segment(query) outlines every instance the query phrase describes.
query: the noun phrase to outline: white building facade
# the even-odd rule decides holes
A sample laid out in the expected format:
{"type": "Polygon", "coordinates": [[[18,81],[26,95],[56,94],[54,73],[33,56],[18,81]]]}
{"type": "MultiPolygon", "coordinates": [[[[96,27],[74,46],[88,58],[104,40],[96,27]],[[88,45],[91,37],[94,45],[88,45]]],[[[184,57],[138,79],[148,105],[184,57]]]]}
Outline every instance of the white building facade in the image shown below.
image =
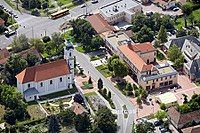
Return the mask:
{"type": "Polygon", "coordinates": [[[24,70],[16,76],[17,80],[17,87],[19,90],[23,95],[26,101],[31,101],[39,99],[39,97],[44,95],[65,90],[72,88],[74,83],[74,53],[73,55],[74,48],[72,44],[66,41],[66,45],[64,49],[64,59],[48,63],[42,64],[37,66],[29,67],[24,70]]]}

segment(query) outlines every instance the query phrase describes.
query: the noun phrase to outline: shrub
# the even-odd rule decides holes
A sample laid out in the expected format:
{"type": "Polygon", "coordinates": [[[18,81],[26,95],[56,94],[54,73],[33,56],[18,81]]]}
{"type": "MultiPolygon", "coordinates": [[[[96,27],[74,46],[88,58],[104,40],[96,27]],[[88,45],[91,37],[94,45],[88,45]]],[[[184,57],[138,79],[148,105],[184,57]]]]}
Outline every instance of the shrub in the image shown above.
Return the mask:
{"type": "Polygon", "coordinates": [[[128,96],[132,96],[133,94],[133,92],[131,91],[127,91],[126,94],[128,96]]]}
{"type": "Polygon", "coordinates": [[[104,88],[102,94],[104,96],[108,95],[107,94],[107,90],[108,89],[104,88]]]}
{"type": "Polygon", "coordinates": [[[40,16],[40,13],[38,9],[34,9],[31,11],[31,15],[38,16],[40,16]]]}
{"type": "Polygon", "coordinates": [[[162,110],[166,110],[167,107],[165,107],[167,106],[163,103],[160,104],[160,109],[162,110]]]}
{"type": "Polygon", "coordinates": [[[108,95],[109,100],[111,97],[111,92],[109,90],[108,95]]]}
{"type": "Polygon", "coordinates": [[[141,98],[142,97],[138,96],[136,102],[137,100],[137,104],[141,104],[142,103],[141,98]]]}
{"type": "Polygon", "coordinates": [[[139,89],[136,89],[135,92],[135,97],[137,97],[141,94],[140,93],[139,89]]]}
{"type": "Polygon", "coordinates": [[[90,84],[92,84],[93,83],[90,75],[88,82],[90,84]]]}
{"type": "Polygon", "coordinates": [[[49,36],[44,36],[42,39],[44,43],[46,43],[50,41],[51,40],[49,36]]]}

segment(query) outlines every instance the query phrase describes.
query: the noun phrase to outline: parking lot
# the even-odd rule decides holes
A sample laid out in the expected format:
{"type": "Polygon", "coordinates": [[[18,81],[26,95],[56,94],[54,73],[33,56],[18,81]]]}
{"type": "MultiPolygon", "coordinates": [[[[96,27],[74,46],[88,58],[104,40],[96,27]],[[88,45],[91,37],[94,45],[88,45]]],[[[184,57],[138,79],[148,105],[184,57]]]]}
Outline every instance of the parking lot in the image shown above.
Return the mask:
{"type": "Polygon", "coordinates": [[[182,14],[181,10],[176,11],[168,10],[164,11],[159,7],[153,4],[148,4],[150,5],[142,5],[143,11],[145,13],[147,13],[151,11],[151,12],[156,13],[160,13],[161,14],[174,16],[181,15],[182,14]]]}

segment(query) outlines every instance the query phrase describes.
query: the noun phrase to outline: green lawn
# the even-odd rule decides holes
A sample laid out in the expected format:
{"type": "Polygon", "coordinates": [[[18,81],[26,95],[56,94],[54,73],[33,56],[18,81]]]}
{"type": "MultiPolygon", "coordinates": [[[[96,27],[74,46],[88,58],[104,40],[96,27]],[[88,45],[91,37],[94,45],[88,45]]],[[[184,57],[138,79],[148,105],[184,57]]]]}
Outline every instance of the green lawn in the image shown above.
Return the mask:
{"type": "Polygon", "coordinates": [[[90,59],[90,61],[93,61],[101,59],[99,56],[91,56],[90,59]]]}
{"type": "Polygon", "coordinates": [[[194,19],[194,21],[200,22],[200,10],[197,10],[193,11],[193,16],[195,16],[194,19]]]}
{"type": "Polygon", "coordinates": [[[56,92],[51,94],[45,95],[40,97],[40,100],[45,100],[52,99],[58,97],[69,95],[74,93],[77,92],[77,88],[73,87],[75,88],[65,90],[63,91],[56,92]]]}
{"type": "Polygon", "coordinates": [[[31,120],[33,120],[40,119],[45,117],[45,113],[43,113],[40,109],[38,104],[32,104],[34,105],[29,105],[27,108],[28,113],[30,114],[31,120]]]}
{"type": "Polygon", "coordinates": [[[85,53],[85,50],[84,50],[82,45],[75,47],[76,50],[81,53],[85,53]]]}
{"type": "Polygon", "coordinates": [[[93,84],[89,84],[86,80],[84,83],[83,81],[83,86],[80,87],[83,89],[92,89],[93,88],[93,84]]]}
{"type": "Polygon", "coordinates": [[[112,76],[112,72],[108,70],[108,69],[107,65],[99,65],[101,66],[97,66],[96,68],[104,77],[108,77],[112,76]]]}
{"type": "Polygon", "coordinates": [[[95,92],[92,92],[84,94],[85,98],[86,97],[97,95],[95,92]]]}

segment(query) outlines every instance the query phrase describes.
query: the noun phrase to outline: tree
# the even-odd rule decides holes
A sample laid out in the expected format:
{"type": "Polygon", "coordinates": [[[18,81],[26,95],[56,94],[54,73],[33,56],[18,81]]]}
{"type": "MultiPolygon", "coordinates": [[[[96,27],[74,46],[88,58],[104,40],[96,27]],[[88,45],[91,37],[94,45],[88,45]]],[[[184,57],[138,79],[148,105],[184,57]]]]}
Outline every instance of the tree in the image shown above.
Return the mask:
{"type": "Polygon", "coordinates": [[[160,109],[162,110],[166,110],[167,107],[165,107],[167,106],[163,103],[160,104],[160,109]]]}
{"type": "Polygon", "coordinates": [[[126,86],[125,90],[128,91],[133,91],[133,87],[132,87],[131,83],[127,83],[126,86]]]}
{"type": "Polygon", "coordinates": [[[199,106],[198,102],[191,102],[190,101],[189,106],[191,110],[196,110],[200,108],[200,104],[199,106]]]}
{"type": "Polygon", "coordinates": [[[21,35],[17,37],[15,36],[11,45],[13,51],[16,52],[22,52],[20,51],[25,50],[29,48],[30,46],[29,41],[28,43],[28,38],[23,34],[21,34],[21,35]]]}
{"type": "Polygon", "coordinates": [[[165,28],[163,27],[165,26],[161,26],[158,34],[158,41],[159,39],[161,43],[163,43],[167,42],[167,32],[165,28]]]}
{"type": "Polygon", "coordinates": [[[188,102],[188,96],[186,94],[182,94],[184,98],[183,104],[189,103],[188,102]]]}
{"type": "Polygon", "coordinates": [[[103,46],[104,43],[102,38],[100,36],[96,36],[92,38],[91,43],[90,49],[93,50],[97,50],[102,46],[103,46]]]}
{"type": "Polygon", "coordinates": [[[139,97],[138,95],[136,100],[137,104],[141,104],[142,103],[140,95],[139,97]]]}
{"type": "Polygon", "coordinates": [[[85,132],[89,131],[90,127],[91,129],[91,124],[90,117],[85,113],[81,115],[76,115],[74,119],[74,122],[76,131],[81,132],[85,132]]]}
{"type": "Polygon", "coordinates": [[[15,125],[16,121],[15,112],[12,110],[6,110],[5,114],[4,115],[4,119],[7,123],[11,125],[15,125]]]}
{"type": "Polygon", "coordinates": [[[200,34],[199,35],[199,31],[195,28],[192,29],[188,31],[188,35],[191,35],[197,38],[198,38],[200,34]]]}
{"type": "Polygon", "coordinates": [[[155,116],[157,119],[162,121],[163,119],[167,117],[167,113],[165,111],[161,110],[159,111],[155,114],[155,116]]]}
{"type": "Polygon", "coordinates": [[[184,104],[180,106],[179,107],[179,112],[184,113],[186,113],[190,111],[190,106],[189,108],[188,104],[184,104]]]}
{"type": "Polygon", "coordinates": [[[14,77],[28,66],[28,65],[27,61],[24,59],[20,57],[22,56],[16,55],[12,55],[7,61],[5,65],[4,72],[5,76],[4,81],[7,83],[11,84],[11,85],[16,83],[16,78],[14,77]]]}
{"type": "Polygon", "coordinates": [[[101,78],[99,78],[97,86],[100,91],[103,87],[103,82],[101,78]]]}
{"type": "Polygon", "coordinates": [[[188,16],[189,15],[192,13],[193,7],[191,3],[188,2],[184,4],[184,6],[183,4],[181,8],[184,15],[188,16]]]}
{"type": "Polygon", "coordinates": [[[108,95],[107,94],[107,90],[108,89],[104,88],[102,94],[104,96],[108,95]]]}
{"type": "Polygon", "coordinates": [[[142,89],[141,96],[143,100],[147,98],[148,94],[147,90],[142,89]]]}
{"type": "Polygon", "coordinates": [[[108,59],[108,69],[111,71],[113,71],[112,61],[115,59],[119,59],[119,56],[115,54],[113,56],[108,59]]]}
{"type": "Polygon", "coordinates": [[[169,58],[170,61],[174,62],[174,66],[179,67],[183,65],[184,61],[184,55],[183,57],[181,50],[177,47],[179,46],[173,45],[169,48],[169,49],[167,54],[169,58]]]}
{"type": "Polygon", "coordinates": [[[75,94],[74,99],[73,98],[74,102],[76,102],[80,104],[84,103],[84,101],[83,97],[79,94],[75,94]]]}
{"type": "Polygon", "coordinates": [[[44,36],[42,39],[44,43],[46,43],[52,40],[50,38],[49,36],[44,36]]]}
{"type": "Polygon", "coordinates": [[[151,28],[150,28],[145,25],[144,25],[139,32],[135,33],[136,42],[137,41],[141,43],[146,42],[152,42],[154,38],[154,33],[151,28]]]}
{"type": "Polygon", "coordinates": [[[92,76],[89,76],[88,83],[88,84],[92,84],[93,83],[91,77],[92,76]]]}
{"type": "Polygon", "coordinates": [[[67,109],[62,112],[60,114],[62,124],[66,126],[73,125],[74,123],[75,114],[71,109],[67,109]]]}
{"type": "Polygon", "coordinates": [[[188,35],[187,34],[186,30],[182,29],[178,30],[176,33],[176,37],[180,37],[188,35]]]}
{"type": "Polygon", "coordinates": [[[155,127],[153,124],[154,123],[152,123],[145,121],[140,123],[134,126],[136,127],[133,129],[136,129],[132,132],[137,133],[154,133],[155,127]]]}
{"type": "Polygon", "coordinates": [[[42,40],[40,39],[33,38],[29,41],[30,43],[30,45],[34,47],[38,52],[43,53],[44,51],[44,44],[42,40]]]}
{"type": "Polygon", "coordinates": [[[39,59],[36,55],[32,54],[28,54],[26,58],[26,60],[28,64],[29,67],[34,66],[39,62],[39,59]]]}
{"type": "Polygon", "coordinates": [[[109,90],[108,95],[109,100],[111,97],[111,92],[109,90]]]}
{"type": "Polygon", "coordinates": [[[125,63],[118,59],[115,59],[111,62],[113,67],[114,76],[122,78],[128,75],[128,68],[125,63]]]}
{"type": "Polygon", "coordinates": [[[58,117],[55,115],[51,115],[48,119],[48,133],[60,133],[61,127],[58,117]]]}
{"type": "Polygon", "coordinates": [[[95,122],[94,120],[95,126],[96,124],[98,128],[104,133],[115,133],[117,130],[117,125],[115,121],[117,117],[116,115],[112,114],[112,113],[108,108],[104,107],[103,107],[99,109],[95,118],[95,122]]]}

